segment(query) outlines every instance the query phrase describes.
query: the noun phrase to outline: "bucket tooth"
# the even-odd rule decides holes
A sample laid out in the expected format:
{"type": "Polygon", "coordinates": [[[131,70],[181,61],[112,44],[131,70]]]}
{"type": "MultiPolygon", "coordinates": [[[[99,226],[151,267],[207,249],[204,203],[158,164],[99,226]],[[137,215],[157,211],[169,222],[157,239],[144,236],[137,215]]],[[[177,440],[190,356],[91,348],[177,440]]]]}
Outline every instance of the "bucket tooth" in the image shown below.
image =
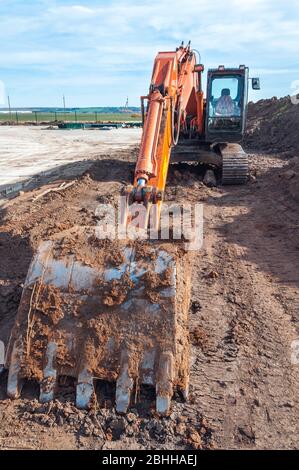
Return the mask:
{"type": "Polygon", "coordinates": [[[160,357],[157,374],[156,385],[156,409],[159,414],[165,414],[169,411],[172,395],[173,397],[173,389],[174,367],[174,360],[172,352],[163,352],[160,357]]]}
{"type": "Polygon", "coordinates": [[[23,351],[22,341],[20,340],[14,343],[12,350],[9,370],[7,386],[7,395],[11,398],[19,398],[21,394],[23,384],[23,380],[21,380],[20,375],[20,368],[21,370],[20,362],[20,358],[23,351]]]}
{"type": "Polygon", "coordinates": [[[130,404],[132,391],[133,391],[134,381],[130,374],[130,359],[127,351],[123,351],[121,354],[121,359],[120,372],[116,384],[116,411],[119,413],[126,413],[127,410],[130,404]]]}
{"type": "Polygon", "coordinates": [[[57,372],[54,367],[54,363],[57,349],[57,344],[54,342],[49,342],[47,347],[46,354],[46,363],[45,367],[43,371],[43,379],[40,385],[40,394],[39,398],[41,403],[45,403],[50,401],[54,399],[55,385],[56,387],[57,372]]]}
{"type": "Polygon", "coordinates": [[[87,409],[90,407],[94,394],[94,383],[93,374],[91,373],[85,368],[80,373],[78,377],[78,382],[76,388],[76,406],[81,409],[87,409]]]}

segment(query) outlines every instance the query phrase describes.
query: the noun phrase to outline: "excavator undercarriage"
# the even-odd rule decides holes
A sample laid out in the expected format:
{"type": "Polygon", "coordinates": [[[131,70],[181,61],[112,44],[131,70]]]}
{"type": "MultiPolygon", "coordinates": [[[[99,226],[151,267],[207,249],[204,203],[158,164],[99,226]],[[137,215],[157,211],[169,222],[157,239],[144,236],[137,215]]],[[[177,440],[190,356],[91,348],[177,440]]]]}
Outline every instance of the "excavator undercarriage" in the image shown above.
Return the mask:
{"type": "Polygon", "coordinates": [[[172,151],[171,156],[171,162],[175,163],[180,162],[193,162],[203,166],[204,170],[215,172],[216,175],[220,184],[227,185],[235,185],[244,184],[248,181],[249,175],[249,167],[248,156],[239,144],[231,144],[227,143],[217,144],[195,143],[192,141],[188,140],[180,142],[172,151]]]}

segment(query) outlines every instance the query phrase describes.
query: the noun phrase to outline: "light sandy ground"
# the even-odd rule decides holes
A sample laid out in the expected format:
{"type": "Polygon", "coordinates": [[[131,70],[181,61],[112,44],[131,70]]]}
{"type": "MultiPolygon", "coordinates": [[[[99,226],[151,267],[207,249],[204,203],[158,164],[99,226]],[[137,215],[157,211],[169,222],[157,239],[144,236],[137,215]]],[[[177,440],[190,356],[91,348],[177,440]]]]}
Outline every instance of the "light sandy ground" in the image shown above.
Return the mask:
{"type": "MultiPolygon", "coordinates": [[[[77,161],[83,163],[76,168],[79,174],[86,169],[91,161],[104,154],[116,149],[121,149],[140,141],[141,129],[113,129],[109,131],[91,130],[72,130],[48,129],[44,127],[22,126],[18,127],[12,126],[0,126],[0,193],[5,194],[20,190],[38,175],[47,174],[57,168],[77,161]]],[[[71,170],[74,171],[74,165],[71,170]]]]}

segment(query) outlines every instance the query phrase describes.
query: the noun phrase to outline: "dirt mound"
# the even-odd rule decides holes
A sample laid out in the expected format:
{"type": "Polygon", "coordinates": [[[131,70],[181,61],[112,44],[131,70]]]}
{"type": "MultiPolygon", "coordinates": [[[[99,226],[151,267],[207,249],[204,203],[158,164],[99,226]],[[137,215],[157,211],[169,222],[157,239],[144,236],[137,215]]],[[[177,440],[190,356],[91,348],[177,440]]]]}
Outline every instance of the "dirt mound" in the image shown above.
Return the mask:
{"type": "Polygon", "coordinates": [[[299,106],[292,103],[290,96],[278,99],[274,97],[270,99],[261,100],[256,103],[250,102],[248,108],[248,114],[247,131],[244,140],[245,146],[249,149],[257,149],[272,152],[293,152],[299,150],[299,106]]]}

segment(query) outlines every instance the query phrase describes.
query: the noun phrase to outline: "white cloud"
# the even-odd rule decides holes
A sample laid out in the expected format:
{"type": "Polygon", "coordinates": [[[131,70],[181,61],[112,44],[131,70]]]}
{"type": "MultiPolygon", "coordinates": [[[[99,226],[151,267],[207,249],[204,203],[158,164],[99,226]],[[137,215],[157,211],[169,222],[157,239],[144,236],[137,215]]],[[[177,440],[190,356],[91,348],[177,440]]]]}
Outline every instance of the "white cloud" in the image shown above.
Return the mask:
{"type": "Polygon", "coordinates": [[[55,16],[59,16],[61,19],[66,18],[69,20],[72,19],[76,19],[76,18],[80,21],[85,17],[90,17],[88,16],[93,15],[96,13],[94,9],[80,5],[74,5],[70,6],[64,6],[52,7],[48,9],[48,13],[51,15],[55,16]]]}
{"type": "Polygon", "coordinates": [[[35,50],[20,52],[5,52],[0,50],[0,61],[3,67],[10,67],[14,66],[18,68],[25,65],[54,65],[60,63],[72,65],[72,64],[76,63],[76,60],[80,59],[80,54],[78,54],[73,51],[63,51],[35,50]]]}
{"type": "Polygon", "coordinates": [[[107,1],[105,6],[95,6],[91,9],[84,6],[63,6],[48,10],[48,19],[59,34],[70,33],[81,35],[84,42],[91,44],[99,41],[110,44],[116,48],[120,48],[128,43],[148,45],[154,44],[163,37],[170,47],[175,47],[174,41],[192,39],[196,47],[206,51],[214,49],[227,53],[237,49],[249,47],[253,50],[264,51],[271,48],[296,50],[298,44],[299,18],[294,17],[284,22],[283,15],[284,9],[283,2],[276,2],[280,7],[276,11],[272,1],[264,0],[255,0],[251,2],[238,2],[234,0],[227,0],[224,7],[223,1],[188,1],[188,8],[182,8],[182,1],[153,1],[149,3],[124,2],[112,3],[107,1]],[[79,14],[81,10],[92,14],[87,16],[79,14]]]}
{"type": "Polygon", "coordinates": [[[296,73],[299,74],[299,67],[298,69],[284,68],[277,68],[279,69],[271,68],[253,68],[252,71],[252,73],[254,73],[258,75],[284,75],[296,73]]]}

